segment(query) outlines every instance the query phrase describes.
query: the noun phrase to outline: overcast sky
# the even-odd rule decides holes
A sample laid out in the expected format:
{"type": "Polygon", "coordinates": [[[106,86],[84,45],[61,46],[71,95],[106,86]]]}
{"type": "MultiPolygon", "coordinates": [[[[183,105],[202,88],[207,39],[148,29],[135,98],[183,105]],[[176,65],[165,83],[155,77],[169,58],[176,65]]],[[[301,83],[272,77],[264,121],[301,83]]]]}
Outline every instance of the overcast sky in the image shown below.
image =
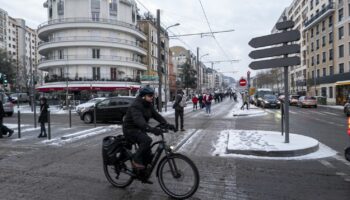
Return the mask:
{"type": "MultiPolygon", "coordinates": [[[[231,63],[223,63],[215,64],[213,68],[223,72],[230,72],[225,74],[232,77],[239,78],[246,75],[249,64],[252,60],[247,56],[252,49],[248,44],[249,40],[254,37],[265,35],[269,33],[284,9],[289,6],[292,0],[201,0],[211,27],[212,31],[219,31],[233,29],[236,31],[225,33],[215,34],[216,42],[214,38],[207,36],[203,37],[199,36],[181,37],[181,41],[177,39],[170,39],[170,46],[181,45],[195,53],[198,46],[200,49],[200,56],[209,53],[209,55],[202,58],[202,61],[233,60],[239,60],[239,62],[231,63]]],[[[176,34],[184,34],[206,32],[210,31],[201,7],[200,0],[138,0],[137,2],[141,13],[147,10],[151,11],[155,17],[157,8],[161,10],[161,19],[163,26],[169,26],[176,23],[180,23],[180,26],[171,28],[169,35],[176,34]]],[[[43,6],[44,0],[0,0],[0,8],[6,10],[10,16],[25,19],[28,26],[35,28],[41,23],[47,21],[47,13],[43,6]]],[[[212,66],[208,62],[206,66],[212,66]]]]}

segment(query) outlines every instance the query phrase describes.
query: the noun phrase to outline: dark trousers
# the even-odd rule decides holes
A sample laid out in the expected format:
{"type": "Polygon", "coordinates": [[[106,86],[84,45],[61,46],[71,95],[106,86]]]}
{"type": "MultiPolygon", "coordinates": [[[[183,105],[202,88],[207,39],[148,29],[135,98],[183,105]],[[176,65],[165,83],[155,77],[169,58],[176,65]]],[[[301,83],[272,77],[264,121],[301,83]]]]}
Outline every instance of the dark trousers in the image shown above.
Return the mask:
{"type": "Polygon", "coordinates": [[[197,111],[197,103],[193,103],[193,110],[196,109],[197,111]]]}
{"type": "Polygon", "coordinates": [[[244,106],[246,105],[246,109],[248,110],[248,102],[244,102],[242,106],[241,105],[241,110],[244,110],[244,106]]]}
{"type": "Polygon", "coordinates": [[[4,137],[2,136],[5,135],[11,131],[12,130],[7,127],[8,126],[3,125],[3,119],[4,118],[0,117],[0,138],[4,137]]]}
{"type": "Polygon", "coordinates": [[[46,134],[45,123],[41,122],[40,121],[41,130],[40,131],[40,135],[44,134],[42,135],[46,136],[46,134]]]}
{"type": "Polygon", "coordinates": [[[178,119],[180,116],[180,125],[182,130],[184,127],[184,111],[183,109],[179,110],[181,109],[176,109],[175,112],[175,125],[177,130],[179,128],[178,123],[178,119]]]}
{"type": "Polygon", "coordinates": [[[143,132],[139,130],[123,130],[125,135],[126,139],[133,143],[137,143],[139,148],[137,150],[134,155],[133,159],[136,163],[141,164],[146,164],[150,163],[151,155],[152,153],[150,148],[152,141],[151,137],[148,136],[147,133],[143,132]]]}

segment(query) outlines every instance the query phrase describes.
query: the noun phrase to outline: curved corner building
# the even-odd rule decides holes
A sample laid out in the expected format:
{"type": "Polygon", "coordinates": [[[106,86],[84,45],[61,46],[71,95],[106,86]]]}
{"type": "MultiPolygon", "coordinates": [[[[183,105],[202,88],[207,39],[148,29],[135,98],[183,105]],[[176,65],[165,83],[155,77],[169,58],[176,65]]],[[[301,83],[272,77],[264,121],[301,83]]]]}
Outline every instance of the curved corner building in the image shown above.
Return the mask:
{"type": "Polygon", "coordinates": [[[127,94],[132,90],[139,89],[141,72],[147,69],[142,61],[146,55],[146,49],[143,47],[146,37],[136,25],[137,7],[134,0],[47,0],[44,5],[48,13],[48,21],[38,26],[38,36],[41,41],[38,46],[38,50],[42,58],[38,66],[39,69],[45,72],[45,84],[37,89],[42,92],[67,90],[77,94],[83,90],[98,92],[102,92],[125,91],[120,94],[127,94]]]}

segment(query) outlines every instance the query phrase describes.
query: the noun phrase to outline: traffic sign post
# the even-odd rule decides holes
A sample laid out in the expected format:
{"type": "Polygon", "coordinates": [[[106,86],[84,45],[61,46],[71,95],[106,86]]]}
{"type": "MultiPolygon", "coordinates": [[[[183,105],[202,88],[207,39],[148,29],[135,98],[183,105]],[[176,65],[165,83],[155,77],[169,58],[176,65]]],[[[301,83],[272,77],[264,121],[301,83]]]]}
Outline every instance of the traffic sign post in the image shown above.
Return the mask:
{"type": "MultiPolygon", "coordinates": [[[[300,38],[300,30],[286,30],[294,27],[294,22],[290,20],[286,21],[286,16],[284,16],[282,22],[277,23],[275,27],[278,30],[282,30],[282,32],[255,38],[252,39],[249,43],[250,47],[257,48],[275,45],[279,45],[281,46],[267,48],[253,51],[248,56],[253,59],[257,59],[270,57],[277,56],[283,56],[283,58],[276,58],[264,60],[260,60],[250,63],[249,67],[255,70],[282,67],[284,68],[284,93],[285,97],[284,104],[284,117],[285,121],[284,125],[285,139],[285,143],[289,143],[289,105],[288,72],[288,67],[295,65],[300,65],[300,57],[296,56],[288,57],[289,54],[293,54],[300,53],[300,45],[296,44],[292,44],[288,45],[289,42],[298,41],[300,38]]],[[[282,135],[283,133],[283,116],[282,118],[282,135]]]]}

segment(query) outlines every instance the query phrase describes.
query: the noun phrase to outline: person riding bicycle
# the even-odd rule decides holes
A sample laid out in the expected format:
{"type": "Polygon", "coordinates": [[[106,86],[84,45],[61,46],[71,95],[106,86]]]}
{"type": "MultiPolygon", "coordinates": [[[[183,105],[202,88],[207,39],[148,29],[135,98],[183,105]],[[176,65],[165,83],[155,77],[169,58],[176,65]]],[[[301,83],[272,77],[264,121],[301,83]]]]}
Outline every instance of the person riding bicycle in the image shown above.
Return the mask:
{"type": "Polygon", "coordinates": [[[133,168],[140,169],[144,169],[146,165],[150,162],[152,157],[152,153],[150,148],[152,141],[151,137],[147,136],[147,132],[150,132],[156,135],[162,134],[164,132],[159,128],[154,128],[148,125],[148,121],[152,118],[159,122],[160,124],[165,125],[170,129],[176,130],[175,129],[174,125],[168,124],[166,120],[157,112],[153,106],[154,94],[155,92],[153,88],[148,85],[139,90],[139,94],[136,99],[133,103],[128,109],[126,114],[123,120],[123,132],[127,140],[138,144],[139,147],[133,157],[133,161],[132,162],[133,168]]]}

